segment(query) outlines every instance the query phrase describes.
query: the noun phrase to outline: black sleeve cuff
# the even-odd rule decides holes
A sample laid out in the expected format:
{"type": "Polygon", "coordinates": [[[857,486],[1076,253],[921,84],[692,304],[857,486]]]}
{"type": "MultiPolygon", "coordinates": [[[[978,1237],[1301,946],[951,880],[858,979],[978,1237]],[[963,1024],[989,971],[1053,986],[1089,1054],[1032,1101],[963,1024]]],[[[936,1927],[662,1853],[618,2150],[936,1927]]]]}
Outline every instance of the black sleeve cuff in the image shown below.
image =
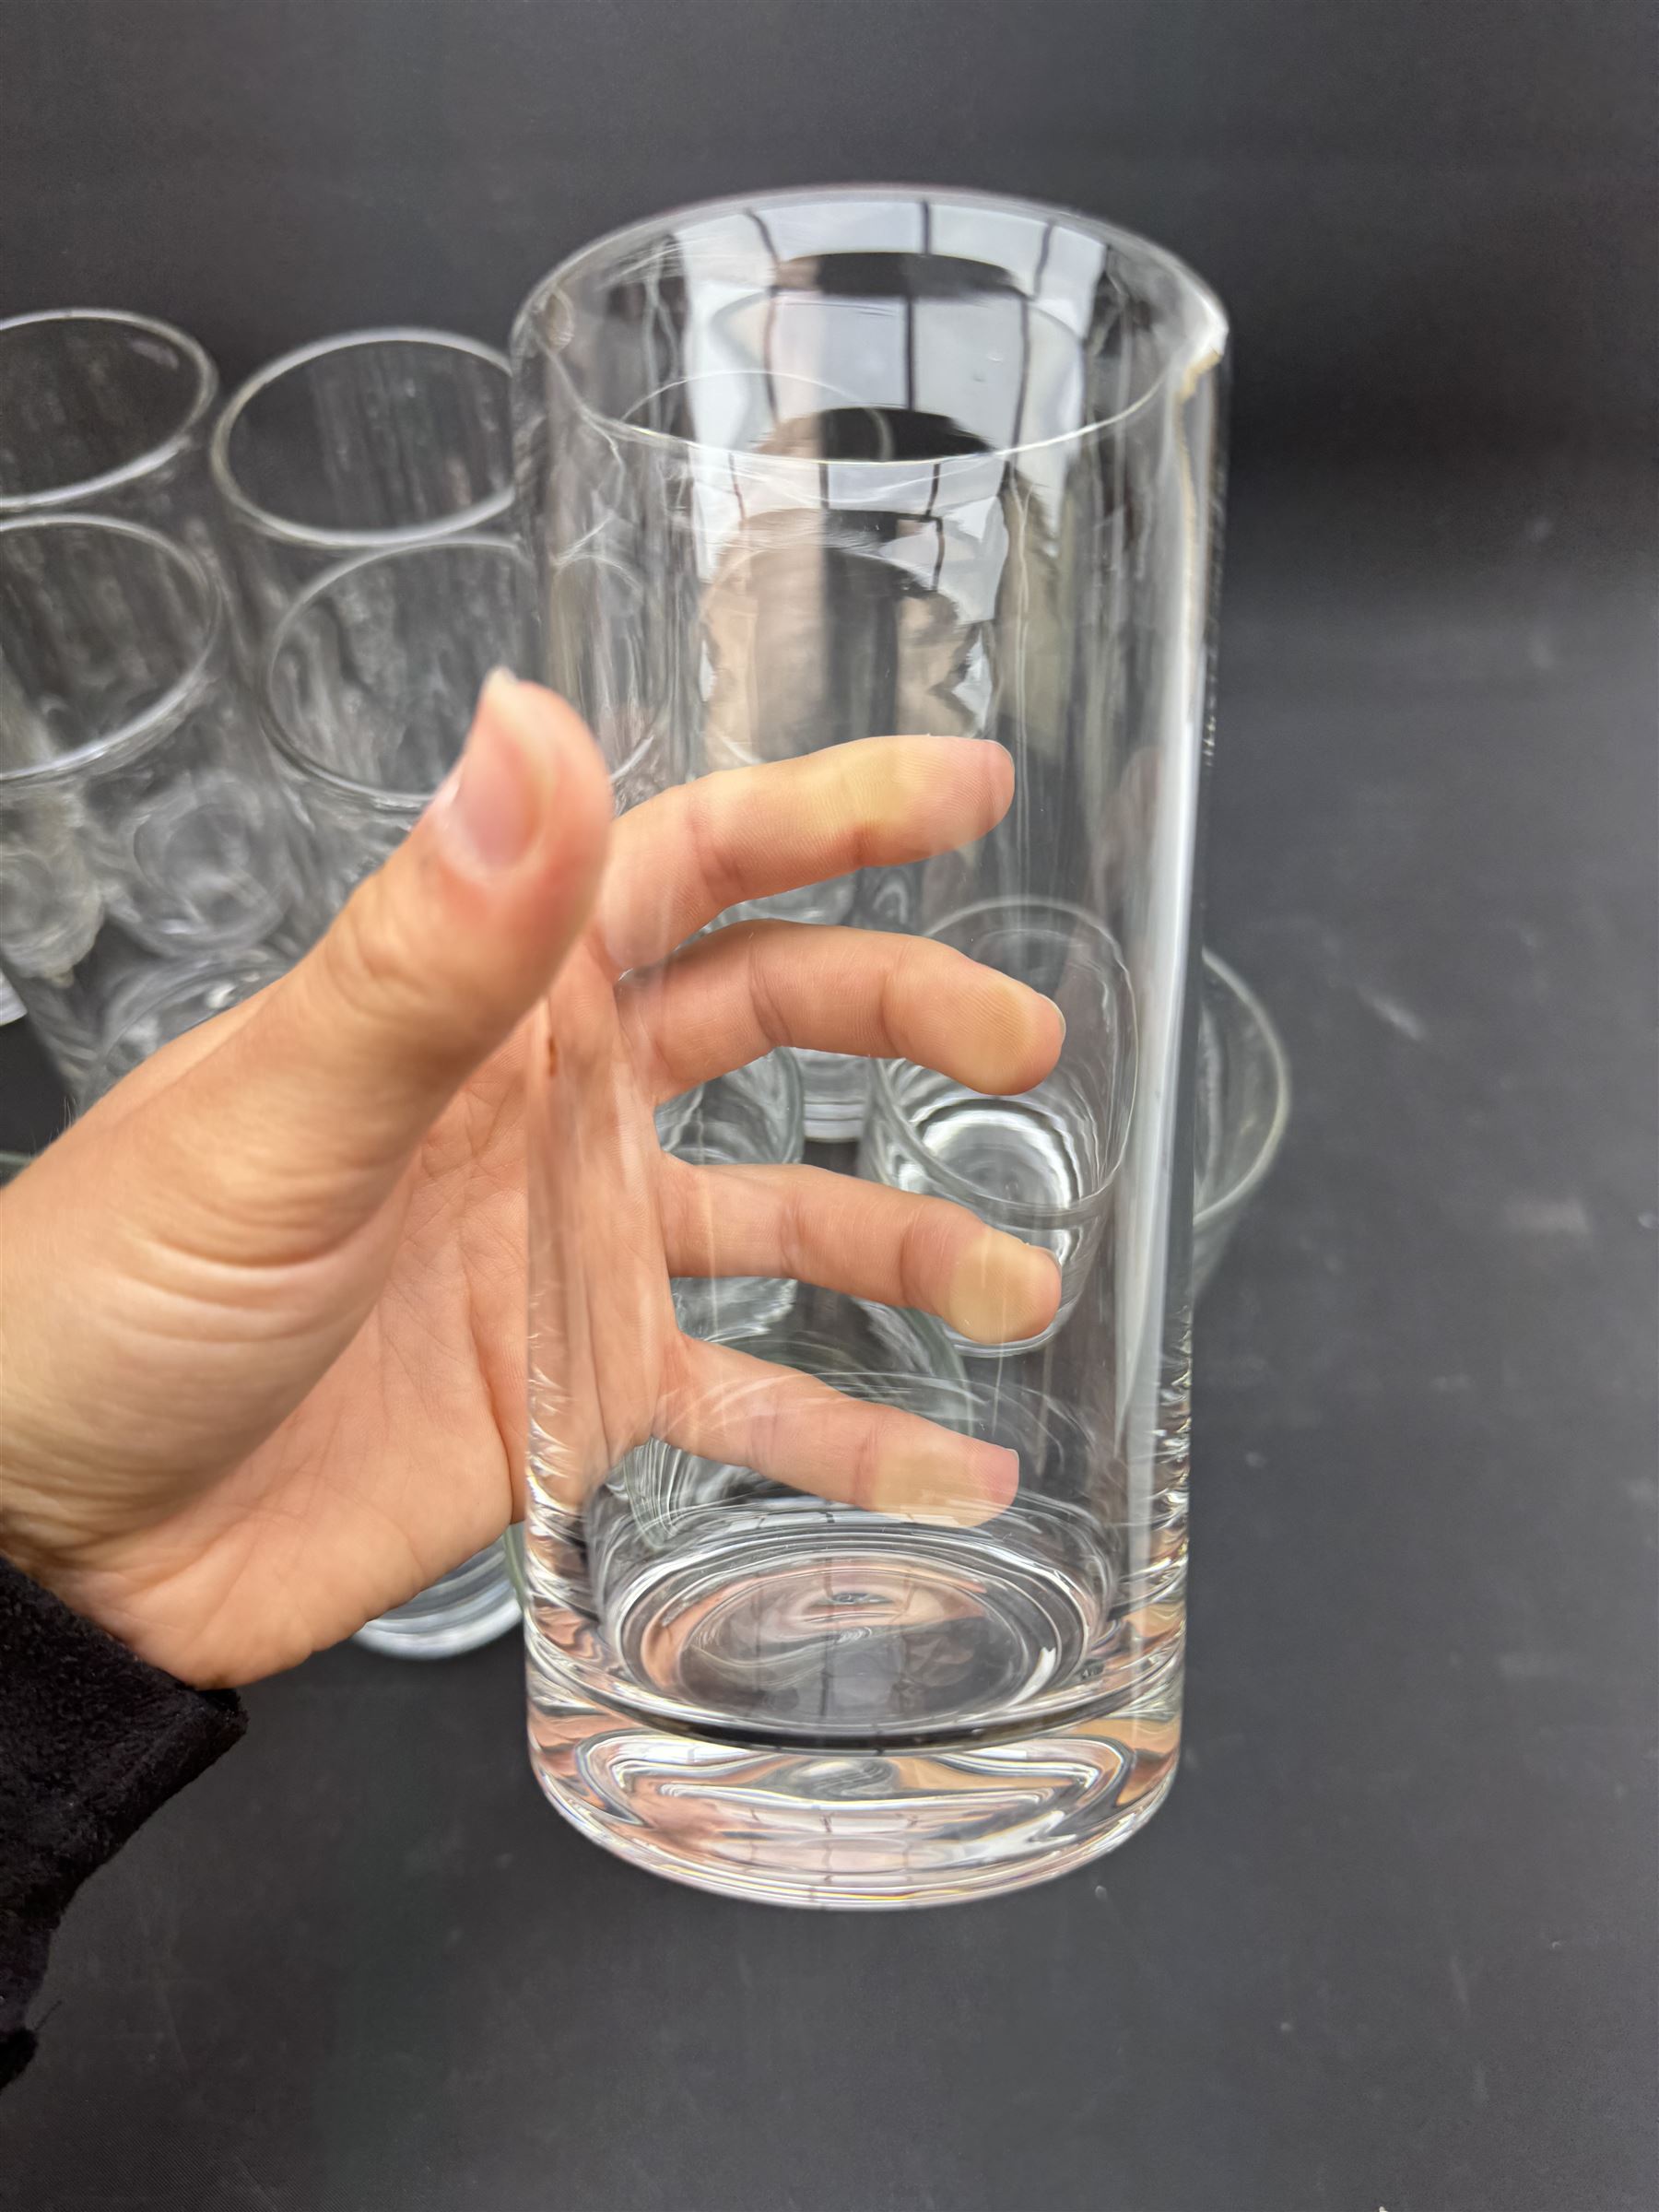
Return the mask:
{"type": "Polygon", "coordinates": [[[245,1713],[233,1692],[198,1691],[149,1665],[0,1558],[0,2088],[20,2072],[34,2049],[22,2019],[43,1978],[51,1936],[78,1886],[122,1846],[150,1814],[235,1743],[245,1730],[245,1713]]]}

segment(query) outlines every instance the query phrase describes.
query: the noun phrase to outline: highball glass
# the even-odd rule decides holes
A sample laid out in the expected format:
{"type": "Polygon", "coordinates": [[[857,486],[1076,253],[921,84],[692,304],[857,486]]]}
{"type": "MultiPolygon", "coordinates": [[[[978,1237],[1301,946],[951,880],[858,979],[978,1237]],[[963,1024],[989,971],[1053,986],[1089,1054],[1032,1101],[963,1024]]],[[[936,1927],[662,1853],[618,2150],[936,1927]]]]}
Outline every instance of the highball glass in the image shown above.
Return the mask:
{"type": "MultiPolygon", "coordinates": [[[[262,695],[276,760],[310,833],[312,862],[329,913],[407,836],[459,754],[483,679],[493,666],[523,667],[528,660],[526,565],[516,547],[505,539],[476,535],[443,538],[373,553],[324,572],[304,589],[278,623],[265,660],[262,695]]],[[[359,1632],[357,1641],[387,1656],[445,1658],[488,1642],[516,1622],[517,1613],[500,1547],[492,1546],[359,1632]]]]}
{"type": "Polygon", "coordinates": [[[241,629],[252,666],[285,611],[310,580],[355,556],[504,526],[512,505],[508,365],[497,350],[464,336],[414,328],[347,333],[303,347],[268,364],[233,394],[218,420],[209,451],[214,483],[225,511],[240,593],[241,629]]]}
{"type": "Polygon", "coordinates": [[[494,666],[524,667],[529,659],[527,567],[516,547],[505,538],[464,535],[366,556],[324,572],[305,587],[279,622],[265,658],[260,691],[278,767],[309,829],[315,868],[329,912],[405,839],[460,754],[483,680],[494,666]]]}
{"type": "Polygon", "coordinates": [[[0,960],[71,1091],[79,1091],[126,1016],[129,994],[161,966],[213,969],[259,951],[279,963],[302,950],[315,930],[315,902],[293,813],[274,773],[254,711],[229,667],[222,593],[215,575],[187,548],[144,525],[72,515],[0,524],[0,960]]]}
{"type": "Polygon", "coordinates": [[[112,310],[44,311],[0,322],[0,521],[89,512],[149,525],[184,543],[210,568],[223,565],[222,536],[208,480],[206,450],[220,384],[216,366],[203,347],[185,333],[153,318],[112,310]]]}
{"type": "Polygon", "coordinates": [[[994,1894],[1060,1873],[1124,1841],[1162,1801],[1178,1759],[1184,1622],[1197,936],[1194,920],[1207,735],[1226,323],[1213,295],[1171,255],[1119,229],[1060,210],[952,191],[848,190],[755,195],[645,221],[576,255],[530,296],[513,339],[521,495],[549,628],[549,669],[595,721],[625,792],[889,732],[980,737],[1006,748],[1017,772],[1009,813],[977,846],[862,877],[892,891],[878,925],[947,934],[965,912],[1059,916],[1047,937],[1022,924],[1001,956],[1072,1007],[1076,1028],[1048,1100],[998,1101],[953,1199],[985,1217],[1029,1197],[1030,1131],[1064,1093],[1067,1249],[1058,1324],[1033,1341],[965,1347],[933,1321],[806,1288],[767,1337],[669,1358],[670,1375],[700,1374],[643,1410],[634,1391],[641,1316],[662,1325],[661,1253],[619,1226],[650,1220],[661,1167],[569,995],[556,994],[531,1054],[531,1443],[526,1556],[532,1761],[550,1800],[583,1831],[645,1866],[710,1888],[782,1902],[891,1907],[994,1894]],[[782,1478],[809,1463],[825,1487],[895,1501],[882,1512],[833,1503],[782,1478]],[[990,1465],[1018,1477],[1012,1500],[986,1519],[990,1465]],[[701,1456],[716,1438],[741,1438],[747,1464],[701,1456]],[[886,1478],[927,1470],[910,1510],[886,1478]]]}

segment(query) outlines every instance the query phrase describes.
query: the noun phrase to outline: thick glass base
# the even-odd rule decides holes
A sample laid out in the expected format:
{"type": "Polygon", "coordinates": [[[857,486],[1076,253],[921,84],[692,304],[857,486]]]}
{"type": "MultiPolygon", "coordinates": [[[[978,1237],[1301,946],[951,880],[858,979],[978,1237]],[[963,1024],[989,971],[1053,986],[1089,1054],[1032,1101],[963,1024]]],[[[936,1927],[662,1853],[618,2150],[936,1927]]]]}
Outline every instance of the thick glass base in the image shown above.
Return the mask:
{"type": "Polygon", "coordinates": [[[1184,1629],[1185,1387],[1171,1393],[1161,1482],[1126,1516],[1124,1475],[1060,1398],[997,1372],[971,1372],[919,1317],[834,1300],[802,1286],[796,1310],[772,1336],[740,1340],[832,1379],[839,1392],[994,1441],[1018,1455],[1021,1488],[1004,1511],[970,1525],[906,1519],[830,1501],[657,1441],[633,1452],[573,1515],[533,1476],[525,1535],[526,1645],[531,1759],[546,1795],[583,1833],[645,1868],[716,1891],[796,1905],[896,1908],[994,1895],[1058,1875],[1116,1845],[1147,1818],[1171,1779],[1179,1747],[1184,1629]],[[894,1366],[867,1366],[884,1347],[894,1366]],[[941,1371],[914,1371],[924,1352],[941,1371]]]}
{"type": "Polygon", "coordinates": [[[546,1796],[582,1834],[644,1869],[710,1891],[769,1903],[835,1909],[900,1909],[988,1898],[1056,1877],[1118,1846],[1150,1818],[1172,1784],[1180,1746],[1179,1675],[1136,1709],[1061,1723],[1014,1738],[873,1751],[719,1742],[684,1735],[575,1698],[549,1698],[545,1682],[530,1711],[531,1760],[546,1796]]]}

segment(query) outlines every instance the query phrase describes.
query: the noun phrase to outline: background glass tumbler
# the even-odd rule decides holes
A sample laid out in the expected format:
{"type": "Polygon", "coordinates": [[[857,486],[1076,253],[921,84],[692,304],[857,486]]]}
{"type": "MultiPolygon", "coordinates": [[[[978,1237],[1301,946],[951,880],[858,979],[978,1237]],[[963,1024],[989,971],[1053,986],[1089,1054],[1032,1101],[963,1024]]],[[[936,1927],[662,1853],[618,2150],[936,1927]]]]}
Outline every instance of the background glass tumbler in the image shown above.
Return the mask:
{"type": "MultiPolygon", "coordinates": [[[[498,537],[461,535],[374,553],[327,571],[304,589],[279,623],[264,664],[263,698],[277,761],[309,831],[312,863],[331,914],[406,836],[459,755],[484,678],[494,665],[524,666],[528,657],[526,563],[514,545],[498,537]]],[[[357,1641],[387,1655],[438,1659],[478,1647],[515,1624],[517,1612],[500,1548],[493,1545],[359,1632],[357,1641]]]]}
{"type": "Polygon", "coordinates": [[[1202,1016],[1198,1043],[1195,1101],[1196,1191],[1193,1239],[1193,1270],[1195,1294],[1208,1285],[1241,1218],[1273,1166],[1288,1124],[1291,1100],[1289,1061],[1276,1027],[1258,996],[1228,964],[1207,950],[1204,956],[1202,1016]]]}
{"type": "Polygon", "coordinates": [[[258,949],[291,959],[312,936],[317,917],[292,811],[273,772],[255,712],[229,668],[222,591],[213,574],[185,547],[142,525],[76,515],[0,524],[0,960],[70,1089],[78,1091],[110,1040],[112,1011],[139,977],[165,964],[216,965],[258,949]]]}
{"type": "Polygon", "coordinates": [[[306,586],[279,622],[264,663],[261,693],[280,770],[309,830],[313,865],[330,913],[406,837],[459,756],[486,676],[498,665],[523,669],[532,660],[527,565],[516,546],[503,538],[477,535],[441,539],[363,557],[326,571],[306,586]]]}
{"type": "Polygon", "coordinates": [[[308,345],[268,364],[231,395],[215,429],[210,455],[213,479],[228,518],[245,642],[251,660],[307,581],[353,557],[445,536],[487,531],[506,522],[513,500],[507,361],[497,350],[461,335],[410,328],[348,333],[308,345]]]}
{"type": "MultiPolygon", "coordinates": [[[[649,1404],[637,1392],[641,1347],[663,1341],[663,1258],[648,1235],[658,1170],[595,1026],[556,987],[531,1064],[531,1445],[526,1548],[532,1758],[545,1793],[579,1829],[641,1864],[705,1887],[783,1902],[895,1907],[994,1893],[1057,1874],[1122,1841],[1162,1800],[1178,1759],[1184,1619],[1197,944],[1194,917],[1208,712],[1226,321],[1209,291],[1159,248],[1079,216],[975,194],[865,190],[782,194],[698,207],[637,226],[575,256],[532,294],[514,333],[522,493],[543,591],[555,606],[571,565],[603,558],[613,578],[551,665],[605,671],[615,764],[654,733],[676,774],[889,732],[983,737],[1012,754],[1017,787],[1005,820],[973,847],[862,877],[895,888],[885,925],[947,932],[967,910],[1062,912],[1065,929],[1018,961],[1028,982],[1110,1001],[1112,1047],[1081,1047],[1110,1093],[1109,1126],[1078,1186],[1094,1211],[1058,1325],[1030,1343],[963,1346],[932,1320],[808,1288],[767,1338],[653,1354],[676,1381],[649,1404]]],[[[888,1225],[924,1199],[842,1178],[846,1221],[875,1201],[888,1225]]],[[[995,1179],[973,1174],[954,1203],[994,1219],[995,1179]]]]}
{"type": "Polygon", "coordinates": [[[89,512],[152,525],[184,543],[210,566],[222,566],[222,543],[206,467],[206,449],[220,383],[216,366],[200,344],[182,331],[148,317],[112,310],[45,311],[0,322],[0,521],[89,512]]]}

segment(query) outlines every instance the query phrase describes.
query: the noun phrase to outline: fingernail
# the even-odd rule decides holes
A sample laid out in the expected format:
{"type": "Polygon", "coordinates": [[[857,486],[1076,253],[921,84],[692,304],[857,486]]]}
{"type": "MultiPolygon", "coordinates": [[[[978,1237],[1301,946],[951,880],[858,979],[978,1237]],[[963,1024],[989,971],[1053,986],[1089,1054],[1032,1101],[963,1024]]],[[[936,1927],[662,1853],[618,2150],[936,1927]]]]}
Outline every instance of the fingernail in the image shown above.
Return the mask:
{"type": "Polygon", "coordinates": [[[1011,1503],[1018,1486],[1018,1458],[1013,1451],[963,1436],[941,1432],[936,1444],[928,1443],[892,1454],[880,1467],[877,1496],[870,1500],[875,1509],[911,1520],[942,1525],[976,1526],[995,1516],[1011,1503]]]}
{"type": "Polygon", "coordinates": [[[988,1230],[972,1241],[951,1282],[945,1318],[962,1335],[984,1345],[1016,1343],[1041,1333],[1053,1319],[1060,1299],[1060,1270],[1052,1253],[1002,1232],[988,1230]]]}
{"type": "Polygon", "coordinates": [[[432,806],[438,828],[452,858],[466,873],[484,878],[510,870],[525,856],[535,839],[545,812],[551,766],[514,706],[520,687],[509,672],[498,668],[486,679],[465,748],[454,772],[432,806]]]}

